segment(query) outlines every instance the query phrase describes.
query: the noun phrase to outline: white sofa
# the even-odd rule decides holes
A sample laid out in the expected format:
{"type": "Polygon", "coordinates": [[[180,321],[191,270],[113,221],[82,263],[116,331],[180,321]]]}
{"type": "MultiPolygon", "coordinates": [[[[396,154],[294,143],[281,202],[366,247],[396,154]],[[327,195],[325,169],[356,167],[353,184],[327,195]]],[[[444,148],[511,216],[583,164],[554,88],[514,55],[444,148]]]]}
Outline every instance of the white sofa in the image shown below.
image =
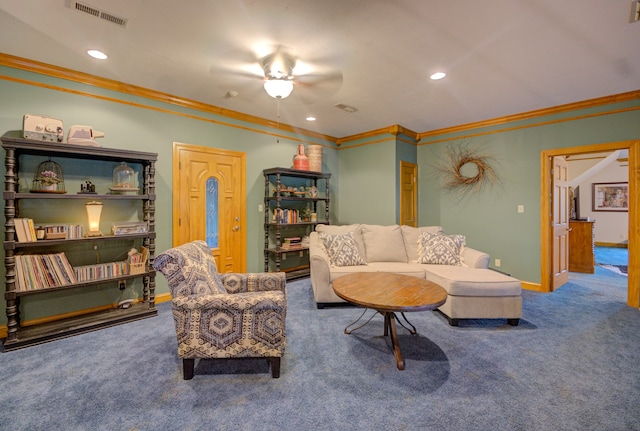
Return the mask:
{"type": "MultiPolygon", "coordinates": [[[[517,325],[522,314],[521,284],[519,280],[488,268],[490,258],[487,254],[464,245],[458,250],[460,262],[453,264],[418,263],[442,260],[440,255],[433,256],[433,240],[426,244],[427,239],[442,240],[444,244],[450,244],[452,240],[464,242],[464,237],[445,235],[441,226],[415,227],[392,225],[386,226],[362,224],[347,225],[319,225],[309,238],[310,276],[314,297],[318,308],[346,302],[334,293],[332,283],[336,278],[356,272],[390,272],[409,275],[433,281],[443,287],[448,293],[447,302],[438,309],[447,317],[451,326],[457,326],[459,319],[505,318],[511,326],[517,325]]],[[[447,250],[442,256],[447,258],[447,250]]]]}

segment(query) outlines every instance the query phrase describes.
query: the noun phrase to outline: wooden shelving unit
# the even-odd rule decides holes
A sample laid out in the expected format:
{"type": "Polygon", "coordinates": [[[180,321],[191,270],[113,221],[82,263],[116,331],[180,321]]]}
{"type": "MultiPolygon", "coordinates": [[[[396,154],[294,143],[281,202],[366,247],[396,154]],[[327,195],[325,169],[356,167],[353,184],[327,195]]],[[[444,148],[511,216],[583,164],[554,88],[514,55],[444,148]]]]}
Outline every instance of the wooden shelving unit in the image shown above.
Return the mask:
{"type": "MultiPolygon", "coordinates": [[[[31,140],[8,136],[2,136],[2,146],[5,152],[5,186],[3,196],[5,203],[5,234],[4,238],[5,264],[5,295],[7,323],[7,337],[4,342],[4,351],[13,350],[107,327],[157,315],[155,304],[155,272],[151,266],[155,250],[155,164],[158,154],[99,147],[88,147],[31,140]],[[146,233],[70,239],[41,240],[30,242],[17,242],[14,219],[19,216],[21,203],[26,201],[45,210],[52,200],[59,201],[90,200],[139,202],[142,218],[149,229],[146,233]],[[87,245],[105,243],[114,241],[124,242],[129,246],[138,242],[149,250],[145,271],[134,275],[125,275],[25,291],[16,289],[16,254],[46,253],[52,251],[72,251],[76,248],[87,245]],[[110,163],[114,166],[122,162],[142,166],[142,177],[141,192],[132,195],[100,194],[85,195],[69,192],[65,194],[30,193],[26,190],[19,190],[20,176],[29,174],[20,170],[21,161],[26,158],[40,156],[77,160],[91,160],[110,163]],[[21,298],[39,296],[44,302],[52,292],[67,291],[71,294],[85,291],[107,283],[118,283],[139,278],[143,279],[142,300],[127,308],[115,308],[109,304],[95,311],[49,322],[28,326],[22,325],[21,308],[21,298]]],[[[65,174],[68,178],[73,172],[73,166],[65,166],[65,174]]]]}
{"type": "Polygon", "coordinates": [[[330,206],[329,181],[332,174],[312,171],[306,171],[284,168],[270,168],[263,171],[265,179],[265,220],[264,224],[265,236],[264,255],[265,259],[264,272],[277,271],[285,271],[288,281],[309,276],[308,246],[295,249],[285,249],[281,247],[285,235],[303,236],[308,234],[318,224],[330,224],[330,206]],[[313,213],[318,214],[315,222],[300,220],[296,223],[283,223],[272,220],[274,213],[283,210],[298,210],[308,205],[313,213]],[[319,193],[313,197],[308,194],[290,196],[283,192],[283,187],[309,188],[314,187],[319,193]],[[287,254],[295,256],[294,263],[288,264],[285,259],[287,254]]]}

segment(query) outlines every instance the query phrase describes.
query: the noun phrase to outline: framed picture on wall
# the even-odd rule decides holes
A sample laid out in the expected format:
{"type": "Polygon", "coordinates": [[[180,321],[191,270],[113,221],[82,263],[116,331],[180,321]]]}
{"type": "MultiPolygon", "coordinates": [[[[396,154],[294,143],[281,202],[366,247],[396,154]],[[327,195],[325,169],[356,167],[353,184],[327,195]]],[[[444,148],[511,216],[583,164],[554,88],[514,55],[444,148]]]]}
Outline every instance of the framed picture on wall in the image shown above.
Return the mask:
{"type": "Polygon", "coordinates": [[[592,210],[597,211],[626,212],[628,211],[628,182],[613,182],[611,183],[593,183],[592,210]]]}

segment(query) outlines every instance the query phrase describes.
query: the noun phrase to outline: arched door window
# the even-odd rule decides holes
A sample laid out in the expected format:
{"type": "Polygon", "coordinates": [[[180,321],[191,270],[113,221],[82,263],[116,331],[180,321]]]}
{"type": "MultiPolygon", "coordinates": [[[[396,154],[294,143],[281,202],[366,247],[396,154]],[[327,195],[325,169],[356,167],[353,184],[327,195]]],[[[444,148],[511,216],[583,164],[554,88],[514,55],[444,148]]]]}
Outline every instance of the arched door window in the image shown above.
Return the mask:
{"type": "Polygon", "coordinates": [[[218,248],[219,237],[218,232],[218,220],[219,216],[218,201],[218,180],[211,176],[206,183],[206,206],[205,208],[206,212],[205,216],[206,218],[206,242],[210,248],[218,248]]]}

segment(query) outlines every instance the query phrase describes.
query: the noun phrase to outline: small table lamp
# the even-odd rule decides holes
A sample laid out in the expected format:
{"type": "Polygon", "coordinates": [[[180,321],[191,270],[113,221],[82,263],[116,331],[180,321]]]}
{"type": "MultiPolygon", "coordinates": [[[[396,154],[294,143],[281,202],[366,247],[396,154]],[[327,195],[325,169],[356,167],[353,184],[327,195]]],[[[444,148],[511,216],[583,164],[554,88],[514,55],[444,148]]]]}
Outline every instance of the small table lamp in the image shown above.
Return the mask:
{"type": "Polygon", "coordinates": [[[85,204],[89,226],[89,229],[86,236],[90,237],[103,235],[99,228],[100,224],[100,218],[103,205],[101,202],[93,201],[85,204]]]}

